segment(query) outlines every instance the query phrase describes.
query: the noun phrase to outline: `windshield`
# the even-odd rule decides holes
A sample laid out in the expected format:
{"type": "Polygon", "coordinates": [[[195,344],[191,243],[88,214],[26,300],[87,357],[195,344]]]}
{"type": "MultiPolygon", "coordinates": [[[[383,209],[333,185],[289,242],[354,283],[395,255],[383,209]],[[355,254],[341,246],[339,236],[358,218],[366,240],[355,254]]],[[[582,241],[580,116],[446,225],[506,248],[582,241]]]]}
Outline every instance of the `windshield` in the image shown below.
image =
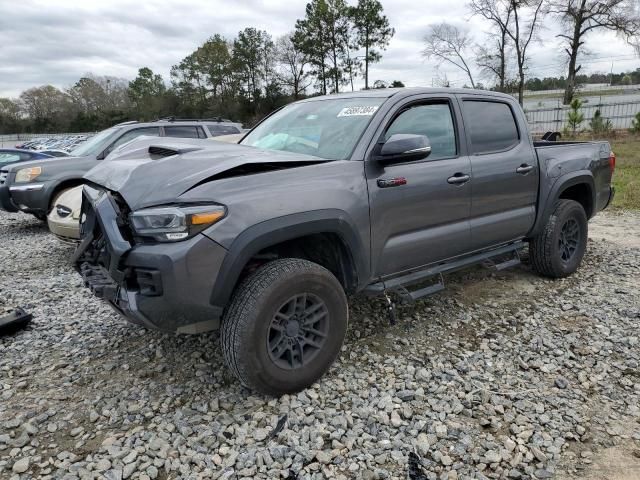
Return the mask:
{"type": "Polygon", "coordinates": [[[347,159],[351,154],[357,142],[380,105],[384,102],[385,98],[364,98],[341,98],[292,104],[277,112],[260,124],[245,137],[241,144],[267,149],[307,154],[325,159],[338,160],[347,159]]]}
{"type": "Polygon", "coordinates": [[[102,152],[106,146],[108,146],[120,130],[120,128],[111,128],[102,131],[87,140],[71,151],[71,156],[81,156],[96,155],[102,152]]]}

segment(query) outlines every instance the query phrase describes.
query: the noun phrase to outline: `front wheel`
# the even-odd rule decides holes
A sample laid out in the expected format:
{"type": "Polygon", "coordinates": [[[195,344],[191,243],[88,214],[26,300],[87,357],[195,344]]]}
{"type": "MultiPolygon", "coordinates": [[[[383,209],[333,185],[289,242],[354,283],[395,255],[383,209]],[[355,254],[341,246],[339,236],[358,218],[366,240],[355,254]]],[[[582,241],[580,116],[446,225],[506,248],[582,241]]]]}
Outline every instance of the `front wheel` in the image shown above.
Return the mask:
{"type": "Polygon", "coordinates": [[[263,266],[245,279],[234,294],[222,324],[221,337],[224,358],[228,367],[246,387],[270,395],[280,395],[299,391],[311,385],[327,371],[338,355],[346,334],[348,319],[348,304],[343,288],[334,275],[322,266],[306,260],[289,258],[276,260],[263,266]]]}
{"type": "Polygon", "coordinates": [[[580,265],[586,249],[588,234],[588,222],[586,214],[581,204],[575,201],[566,199],[560,199],[555,203],[554,208],[542,232],[531,240],[529,246],[529,254],[533,268],[542,275],[553,278],[563,278],[575,272],[580,265]]]}

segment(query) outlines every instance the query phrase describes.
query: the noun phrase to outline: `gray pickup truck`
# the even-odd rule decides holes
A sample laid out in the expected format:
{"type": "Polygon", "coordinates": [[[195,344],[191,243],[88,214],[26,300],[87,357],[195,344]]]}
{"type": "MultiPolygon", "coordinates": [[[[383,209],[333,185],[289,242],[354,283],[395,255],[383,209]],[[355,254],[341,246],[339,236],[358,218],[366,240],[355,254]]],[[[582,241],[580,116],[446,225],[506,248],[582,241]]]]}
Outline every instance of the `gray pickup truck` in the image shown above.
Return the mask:
{"type": "Polygon", "coordinates": [[[100,132],[78,146],[67,157],[25,162],[4,166],[0,170],[0,208],[6,211],[29,213],[44,221],[55,203],[57,197],[67,190],[82,184],[82,176],[96,166],[112,152],[120,146],[140,136],[151,136],[204,139],[224,135],[241,133],[242,125],[221,118],[205,120],[176,119],[172,116],[164,119],[148,122],[131,121],[122,123],[100,132]]]}
{"type": "Polygon", "coordinates": [[[92,170],[85,178],[81,243],[73,258],[88,287],[134,323],[166,331],[194,333],[220,328],[225,362],[245,386],[272,395],[298,391],[314,382],[329,368],[341,349],[348,322],[347,295],[361,292],[386,296],[391,314],[397,300],[412,301],[443,289],[443,274],[482,262],[500,269],[519,263],[519,250],[528,242],[530,262],[535,270],[548,277],[563,277],[577,270],[586,249],[588,219],[608,205],[614,193],[610,182],[616,161],[607,142],[532,142],[523,112],[511,96],[485,91],[442,89],[385,89],[313,98],[291,104],[269,116],[245,136],[239,144],[188,145],[185,141],[151,140],[92,170]]]}

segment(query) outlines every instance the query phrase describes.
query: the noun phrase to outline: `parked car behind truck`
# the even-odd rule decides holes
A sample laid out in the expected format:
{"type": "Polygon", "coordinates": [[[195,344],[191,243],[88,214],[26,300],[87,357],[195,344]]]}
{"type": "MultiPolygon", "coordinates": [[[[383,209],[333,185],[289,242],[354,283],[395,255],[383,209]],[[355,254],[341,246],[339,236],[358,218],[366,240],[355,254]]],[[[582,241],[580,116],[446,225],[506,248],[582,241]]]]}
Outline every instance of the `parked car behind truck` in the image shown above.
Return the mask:
{"type": "Polygon", "coordinates": [[[215,144],[187,148],[161,139],[140,153],[137,161],[115,159],[89,172],[83,194],[83,239],[73,258],[88,287],[132,322],[167,331],[193,333],[220,328],[225,363],[245,386],[272,395],[298,391],[316,381],[338,356],[348,324],[347,294],[361,292],[384,295],[393,307],[392,293],[410,302],[443,288],[442,274],[491,259],[499,269],[517,263],[519,250],[528,241],[532,267],[552,279],[569,275],[578,268],[586,248],[588,219],[608,205],[614,193],[610,183],[615,161],[607,142],[533,143],[522,110],[512,97],[494,92],[447,89],[386,89],[308,99],[289,105],[264,120],[237,145],[215,144]]]}
{"type": "MultiPolygon", "coordinates": [[[[64,190],[53,200],[52,207],[48,215],[47,220],[48,226],[51,232],[62,241],[66,243],[72,243],[77,241],[80,237],[80,227],[79,223],[81,210],[82,194],[82,185],[81,185],[64,190]]],[[[133,150],[134,152],[142,146],[149,147],[151,137],[141,136],[122,145],[113,151],[109,156],[117,156],[121,159],[125,149],[129,152],[133,150]]],[[[188,142],[196,145],[200,142],[214,141],[218,142],[237,143],[245,134],[232,134],[213,137],[207,140],[181,139],[188,142]]],[[[173,139],[172,142],[174,145],[177,140],[173,139]]]]}
{"type": "Polygon", "coordinates": [[[140,136],[151,136],[205,139],[224,134],[217,129],[240,131],[241,125],[221,119],[203,120],[183,120],[172,118],[143,123],[134,121],[122,123],[98,133],[74,149],[69,157],[57,158],[55,162],[47,161],[29,162],[16,166],[0,167],[0,208],[10,212],[20,211],[31,214],[44,221],[53,207],[54,200],[65,190],[81,184],[83,175],[99,163],[118,147],[140,136]]]}

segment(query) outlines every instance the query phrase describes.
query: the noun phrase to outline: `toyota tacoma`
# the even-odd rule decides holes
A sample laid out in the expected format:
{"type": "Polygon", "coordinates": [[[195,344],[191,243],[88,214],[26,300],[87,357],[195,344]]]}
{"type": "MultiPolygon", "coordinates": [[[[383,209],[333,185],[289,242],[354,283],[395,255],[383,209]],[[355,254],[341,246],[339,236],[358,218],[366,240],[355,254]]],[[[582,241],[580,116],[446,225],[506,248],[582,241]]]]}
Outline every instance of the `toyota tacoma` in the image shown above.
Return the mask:
{"type": "Polygon", "coordinates": [[[417,88],[387,89],[311,98],[288,105],[267,117],[247,134],[239,144],[190,145],[165,139],[148,140],[89,172],[85,178],[81,229],[83,238],[73,258],[88,287],[134,323],[177,333],[196,333],[220,328],[222,348],[227,366],[245,386],[272,395],[298,391],[312,384],[329,368],[341,349],[348,323],[348,295],[360,292],[386,297],[391,316],[397,299],[412,301],[443,289],[443,274],[475,264],[489,263],[499,270],[518,263],[520,250],[528,243],[530,263],[535,271],[550,278],[566,277],[577,269],[586,250],[588,219],[608,205],[614,193],[610,183],[616,160],[607,142],[533,142],[522,110],[512,96],[486,91],[417,88]]]}

